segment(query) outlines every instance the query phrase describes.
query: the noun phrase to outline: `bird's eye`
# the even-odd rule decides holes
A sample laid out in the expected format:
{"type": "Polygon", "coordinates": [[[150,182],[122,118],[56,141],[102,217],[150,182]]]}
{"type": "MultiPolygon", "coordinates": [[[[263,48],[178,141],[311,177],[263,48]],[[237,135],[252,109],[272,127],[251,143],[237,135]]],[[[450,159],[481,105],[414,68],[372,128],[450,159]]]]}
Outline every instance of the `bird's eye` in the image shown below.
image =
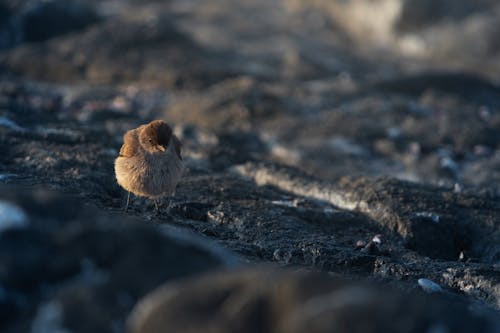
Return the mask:
{"type": "Polygon", "coordinates": [[[153,142],[153,140],[151,138],[147,141],[150,141],[148,142],[152,144],[153,142]]]}

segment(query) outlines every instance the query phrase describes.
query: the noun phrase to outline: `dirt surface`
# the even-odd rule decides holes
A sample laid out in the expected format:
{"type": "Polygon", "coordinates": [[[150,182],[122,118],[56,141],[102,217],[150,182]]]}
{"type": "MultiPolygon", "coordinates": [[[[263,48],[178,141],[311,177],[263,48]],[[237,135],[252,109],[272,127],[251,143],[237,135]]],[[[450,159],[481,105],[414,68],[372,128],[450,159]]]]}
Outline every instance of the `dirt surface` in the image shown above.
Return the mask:
{"type": "MultiPolygon", "coordinates": [[[[0,329],[10,332],[41,332],[51,325],[77,332],[123,332],[126,318],[137,300],[167,280],[223,267],[259,264],[304,271],[318,271],[339,278],[385,285],[395,296],[386,314],[398,307],[399,298],[420,293],[422,277],[440,285],[436,303],[449,301],[498,322],[500,303],[500,93],[497,46],[492,41],[485,49],[465,42],[485,37],[500,28],[495,1],[460,1],[448,20],[445,11],[434,11],[428,2],[377,0],[378,7],[398,5],[399,10],[387,10],[372,35],[361,34],[349,25],[374,1],[355,0],[339,2],[313,1],[106,1],[54,1],[12,1],[0,6],[0,85],[0,220],[0,329]],[[154,119],[163,119],[171,123],[182,142],[187,170],[174,197],[164,199],[158,213],[150,200],[134,198],[127,213],[123,212],[125,193],[116,183],[112,167],[126,131],[154,119]],[[54,22],[46,32],[33,38],[26,28],[47,21],[54,22]],[[436,49],[432,35],[450,37],[450,43],[436,49]],[[179,237],[194,245],[187,249],[176,243],[179,237]],[[421,38],[417,52],[407,42],[421,38]],[[465,31],[463,46],[455,40],[465,31]]],[[[419,318],[424,309],[417,304],[409,310],[409,317],[419,318]]],[[[416,327],[413,332],[426,332],[429,327],[416,327]]]]}

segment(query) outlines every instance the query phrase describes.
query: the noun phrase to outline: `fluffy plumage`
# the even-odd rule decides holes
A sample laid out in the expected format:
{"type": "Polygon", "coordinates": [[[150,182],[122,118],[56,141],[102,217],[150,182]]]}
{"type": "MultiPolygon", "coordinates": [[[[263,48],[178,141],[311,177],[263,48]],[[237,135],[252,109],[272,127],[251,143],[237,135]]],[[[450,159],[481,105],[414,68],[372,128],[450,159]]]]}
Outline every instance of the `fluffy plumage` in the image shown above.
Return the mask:
{"type": "Polygon", "coordinates": [[[124,136],[124,143],[121,148],[119,155],[115,161],[115,173],[118,184],[126,190],[137,195],[154,199],[165,196],[172,196],[184,170],[181,154],[181,144],[178,138],[173,134],[172,130],[168,124],[161,120],[155,120],[147,124],[142,125],[135,129],[128,131],[124,136]]]}

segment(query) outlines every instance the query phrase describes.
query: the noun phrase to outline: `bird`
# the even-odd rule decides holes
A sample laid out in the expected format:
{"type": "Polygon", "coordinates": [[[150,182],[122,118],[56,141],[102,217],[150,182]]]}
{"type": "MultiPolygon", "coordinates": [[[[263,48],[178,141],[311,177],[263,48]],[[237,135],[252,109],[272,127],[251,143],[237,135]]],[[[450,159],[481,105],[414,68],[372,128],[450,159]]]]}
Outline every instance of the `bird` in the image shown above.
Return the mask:
{"type": "Polygon", "coordinates": [[[128,192],[127,200],[125,211],[127,211],[131,193],[152,199],[155,205],[155,211],[158,211],[158,198],[174,195],[176,187],[184,171],[184,166],[181,154],[181,142],[173,133],[172,129],[164,120],[154,120],[146,124],[142,125],[125,133],[119,155],[115,160],[114,167],[116,179],[119,185],[128,192]]]}

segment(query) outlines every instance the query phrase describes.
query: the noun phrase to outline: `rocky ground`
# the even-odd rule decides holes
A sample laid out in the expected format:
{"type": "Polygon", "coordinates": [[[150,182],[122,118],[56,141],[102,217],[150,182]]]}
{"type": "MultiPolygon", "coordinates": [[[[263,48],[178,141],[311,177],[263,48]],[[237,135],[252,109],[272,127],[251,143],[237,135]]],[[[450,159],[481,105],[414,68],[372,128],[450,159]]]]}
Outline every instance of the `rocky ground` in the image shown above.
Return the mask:
{"type": "Polygon", "coordinates": [[[460,1],[436,10],[431,1],[392,0],[308,1],[73,1],[29,1],[6,1],[0,5],[0,330],[8,332],[138,332],[185,331],[200,332],[498,332],[500,325],[500,85],[496,31],[500,31],[500,11],[494,1],[460,1]],[[128,213],[123,211],[125,193],[114,180],[113,163],[126,131],[158,117],[172,123],[183,144],[187,171],[174,197],[163,201],[158,213],[147,199],[134,198],[128,213]],[[144,296],[171,279],[155,293],[144,296]]]}

